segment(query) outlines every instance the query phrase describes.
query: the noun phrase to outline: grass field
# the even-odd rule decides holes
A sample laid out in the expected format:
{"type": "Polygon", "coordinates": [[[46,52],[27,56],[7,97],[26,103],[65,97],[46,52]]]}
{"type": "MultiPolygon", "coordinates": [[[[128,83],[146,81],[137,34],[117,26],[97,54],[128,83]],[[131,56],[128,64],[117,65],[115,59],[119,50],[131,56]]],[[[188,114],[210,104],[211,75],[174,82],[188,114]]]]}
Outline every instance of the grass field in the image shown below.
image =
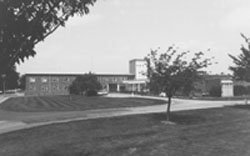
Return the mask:
{"type": "Polygon", "coordinates": [[[4,102],[0,105],[0,109],[11,111],[22,112],[31,112],[64,111],[85,110],[96,109],[109,108],[130,107],[147,106],[163,104],[167,102],[162,100],[157,100],[137,98],[119,98],[97,97],[74,96],[70,99],[69,96],[35,96],[33,97],[20,97],[12,98],[4,102]]]}
{"type": "Polygon", "coordinates": [[[125,156],[129,155],[134,156],[208,156],[250,156],[250,106],[239,106],[235,107],[229,107],[213,109],[176,112],[172,114],[172,118],[176,125],[167,125],[160,122],[165,119],[165,114],[159,114],[139,115],[101,119],[73,122],[65,124],[58,124],[34,128],[0,135],[0,155],[7,156],[98,156],[125,156]]]}

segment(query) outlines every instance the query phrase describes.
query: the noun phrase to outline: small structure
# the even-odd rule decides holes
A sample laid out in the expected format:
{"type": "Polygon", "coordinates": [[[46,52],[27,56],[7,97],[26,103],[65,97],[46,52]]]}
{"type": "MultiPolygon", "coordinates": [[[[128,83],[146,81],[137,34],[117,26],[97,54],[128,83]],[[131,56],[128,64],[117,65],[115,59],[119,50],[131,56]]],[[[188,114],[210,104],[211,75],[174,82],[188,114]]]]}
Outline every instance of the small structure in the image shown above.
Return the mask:
{"type": "Polygon", "coordinates": [[[224,97],[230,97],[234,96],[233,91],[233,81],[231,80],[221,80],[221,89],[222,93],[221,96],[224,97]]]}

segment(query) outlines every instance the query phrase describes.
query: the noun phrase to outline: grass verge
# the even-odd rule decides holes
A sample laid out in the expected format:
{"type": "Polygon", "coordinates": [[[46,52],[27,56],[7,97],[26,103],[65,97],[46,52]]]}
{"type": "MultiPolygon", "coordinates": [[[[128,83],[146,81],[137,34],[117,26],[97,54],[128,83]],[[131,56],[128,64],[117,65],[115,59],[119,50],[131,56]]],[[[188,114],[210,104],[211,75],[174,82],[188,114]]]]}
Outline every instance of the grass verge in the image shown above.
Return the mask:
{"type": "Polygon", "coordinates": [[[60,111],[76,111],[98,109],[110,108],[129,107],[147,106],[163,104],[167,101],[150,99],[134,98],[120,98],[98,97],[94,97],[76,96],[72,96],[71,98],[68,96],[35,96],[33,97],[18,97],[9,99],[0,105],[0,109],[11,111],[22,112],[37,112],[60,111]]]}
{"type": "Polygon", "coordinates": [[[250,141],[250,106],[238,107],[228,107],[204,110],[186,111],[174,112],[171,119],[177,124],[161,124],[165,118],[165,114],[158,114],[138,115],[81,121],[64,124],[58,124],[34,128],[0,135],[0,155],[9,156],[64,156],[88,156],[92,155],[97,156],[105,155],[114,156],[125,156],[129,155],[138,156],[188,156],[192,155],[207,156],[233,156],[237,155],[244,156],[250,156],[250,151],[249,147],[250,141]]]}

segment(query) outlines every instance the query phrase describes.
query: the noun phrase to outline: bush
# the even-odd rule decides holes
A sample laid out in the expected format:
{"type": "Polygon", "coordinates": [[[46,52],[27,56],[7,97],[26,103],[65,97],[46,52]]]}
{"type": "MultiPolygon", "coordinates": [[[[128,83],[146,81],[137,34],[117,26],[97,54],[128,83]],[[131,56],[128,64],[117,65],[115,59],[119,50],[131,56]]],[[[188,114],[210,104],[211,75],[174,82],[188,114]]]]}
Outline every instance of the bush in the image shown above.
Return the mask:
{"type": "Polygon", "coordinates": [[[249,95],[250,95],[250,86],[247,86],[246,89],[246,94],[249,95]]]}
{"type": "Polygon", "coordinates": [[[215,86],[211,88],[209,92],[209,95],[213,97],[221,97],[222,91],[221,90],[221,86],[215,86]]]}
{"type": "Polygon", "coordinates": [[[99,81],[97,79],[96,75],[89,73],[90,74],[86,74],[78,76],[76,78],[72,83],[69,88],[69,93],[72,94],[80,95],[85,94],[87,96],[92,96],[97,95],[97,90],[101,89],[101,85],[99,81]]]}
{"type": "Polygon", "coordinates": [[[88,96],[97,96],[97,94],[98,94],[96,90],[90,90],[86,91],[85,95],[88,96]]]}
{"type": "Polygon", "coordinates": [[[234,85],[234,95],[236,96],[240,96],[248,94],[247,91],[248,93],[248,88],[240,85],[236,85],[235,87],[234,85]]]}

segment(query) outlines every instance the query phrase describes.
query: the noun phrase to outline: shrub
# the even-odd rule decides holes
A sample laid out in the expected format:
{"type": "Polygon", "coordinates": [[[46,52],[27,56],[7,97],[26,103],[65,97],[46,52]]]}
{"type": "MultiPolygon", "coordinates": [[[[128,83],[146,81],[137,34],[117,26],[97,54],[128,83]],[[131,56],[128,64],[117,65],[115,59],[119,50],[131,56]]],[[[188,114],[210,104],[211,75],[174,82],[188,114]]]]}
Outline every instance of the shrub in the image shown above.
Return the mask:
{"type": "Polygon", "coordinates": [[[250,95],[250,86],[247,86],[246,89],[246,94],[249,95],[250,95]]]}
{"type": "Polygon", "coordinates": [[[209,95],[213,97],[221,97],[222,91],[221,90],[221,86],[215,86],[211,88],[209,92],[209,95]]]}
{"type": "Polygon", "coordinates": [[[236,85],[235,87],[234,85],[234,95],[237,96],[241,96],[247,94],[248,90],[248,88],[240,85],[236,85]]]}
{"type": "Polygon", "coordinates": [[[98,94],[96,90],[90,90],[86,91],[85,95],[88,96],[97,96],[97,94],[98,94]]]}
{"type": "Polygon", "coordinates": [[[69,88],[69,90],[70,94],[74,94],[81,95],[85,93],[85,95],[89,95],[92,96],[97,95],[97,93],[96,91],[100,89],[101,89],[101,85],[97,79],[96,75],[89,73],[90,74],[86,74],[78,76],[76,78],[72,83],[69,88]],[[91,93],[86,93],[89,92],[91,93]],[[96,93],[94,93],[95,91],[96,93]]]}

